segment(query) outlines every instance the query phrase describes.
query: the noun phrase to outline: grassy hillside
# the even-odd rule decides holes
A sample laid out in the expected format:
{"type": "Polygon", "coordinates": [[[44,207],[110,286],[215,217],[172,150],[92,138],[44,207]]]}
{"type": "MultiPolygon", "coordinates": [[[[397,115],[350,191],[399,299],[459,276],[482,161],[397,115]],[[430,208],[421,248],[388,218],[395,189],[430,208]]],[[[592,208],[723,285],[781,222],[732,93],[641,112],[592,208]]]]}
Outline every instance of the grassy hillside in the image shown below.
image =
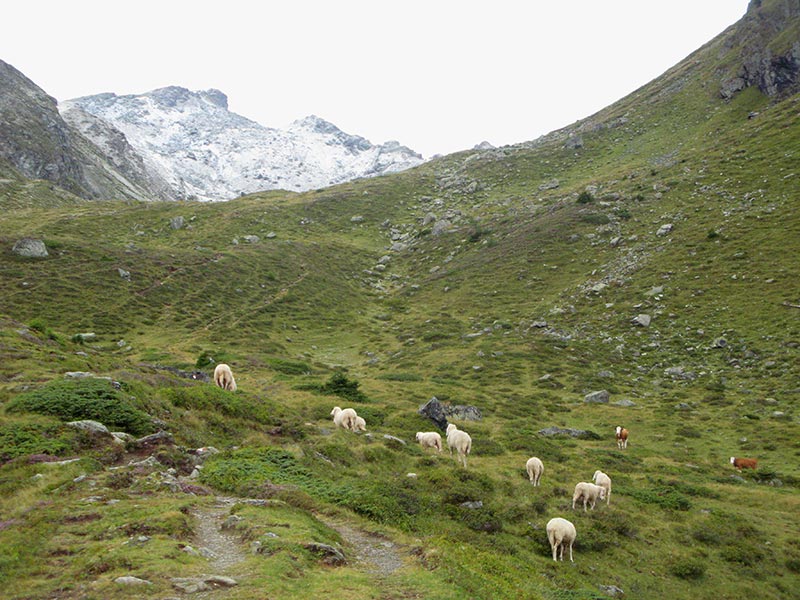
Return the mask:
{"type": "Polygon", "coordinates": [[[800,547],[796,539],[800,444],[798,421],[800,317],[800,207],[798,95],[768,98],[752,86],[723,101],[719,85],[736,72],[736,30],[731,30],[657,80],[591,118],[524,145],[445,156],[408,172],[301,194],[269,192],[221,204],[80,202],[39,183],[10,179],[0,184],[0,583],[8,598],[101,598],[164,597],[186,592],[180,579],[212,574],[233,577],[239,585],[203,592],[225,598],[607,598],[619,587],[629,598],[786,598],[794,595],[800,571],[800,547]],[[414,444],[414,432],[436,429],[417,409],[434,395],[445,404],[478,406],[481,421],[452,420],[474,438],[468,468],[414,444]],[[587,513],[571,509],[572,489],[600,468],[613,478],[612,502],[587,513]],[[555,515],[571,519],[578,529],[574,563],[553,563],[544,526],[555,515]],[[116,442],[66,426],[65,422],[88,417],[138,438],[166,430],[172,439],[116,442]],[[224,361],[232,366],[239,388],[234,394],[185,376],[224,361]],[[333,405],[352,406],[367,420],[367,435],[333,429],[329,414],[333,405]],[[10,250],[25,235],[45,240],[48,258],[21,258],[10,250]],[[533,454],[545,462],[542,486],[531,487],[523,467],[533,454]],[[730,456],[758,457],[758,470],[738,474],[728,462],[730,456]],[[612,431],[620,423],[632,431],[628,450],[617,450],[612,431]],[[539,434],[551,425],[586,431],[580,438],[539,434]],[[610,403],[586,403],[586,393],[608,390],[610,403]],[[140,587],[115,582],[128,574],[151,582],[140,587]],[[651,317],[648,327],[632,322],[639,314],[651,317]],[[100,378],[64,376],[88,371],[100,378]],[[346,565],[329,548],[343,550],[346,565]]]}

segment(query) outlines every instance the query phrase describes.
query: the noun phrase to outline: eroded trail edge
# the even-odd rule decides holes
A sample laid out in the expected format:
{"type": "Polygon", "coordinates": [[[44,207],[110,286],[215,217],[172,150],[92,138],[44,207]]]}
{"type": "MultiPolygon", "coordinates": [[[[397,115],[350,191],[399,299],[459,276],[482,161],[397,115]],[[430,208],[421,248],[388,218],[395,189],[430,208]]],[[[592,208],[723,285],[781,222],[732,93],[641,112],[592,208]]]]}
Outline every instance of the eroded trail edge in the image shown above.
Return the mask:
{"type": "Polygon", "coordinates": [[[347,544],[355,552],[351,556],[353,562],[357,565],[362,565],[367,572],[382,576],[388,576],[404,566],[402,547],[381,535],[361,530],[343,522],[329,520],[318,515],[318,519],[339,533],[347,544]]]}

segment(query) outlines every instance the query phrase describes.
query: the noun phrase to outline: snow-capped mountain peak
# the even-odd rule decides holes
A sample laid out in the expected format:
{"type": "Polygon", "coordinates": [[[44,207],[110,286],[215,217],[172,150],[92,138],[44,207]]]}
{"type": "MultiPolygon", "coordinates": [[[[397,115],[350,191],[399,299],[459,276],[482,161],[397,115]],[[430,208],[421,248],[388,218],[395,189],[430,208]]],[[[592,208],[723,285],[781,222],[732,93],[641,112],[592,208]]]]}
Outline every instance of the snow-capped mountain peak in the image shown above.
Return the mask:
{"type": "Polygon", "coordinates": [[[375,146],[365,138],[343,132],[333,124],[313,114],[294,122],[285,130],[269,128],[229,111],[227,96],[219,90],[192,91],[178,86],[170,86],[139,95],[119,96],[110,92],[63,102],[58,108],[63,112],[76,107],[107,122],[124,134],[130,144],[142,157],[147,167],[172,186],[175,197],[208,200],[226,200],[244,194],[271,189],[302,191],[326,186],[354,179],[403,170],[423,163],[422,156],[394,141],[375,146]]]}

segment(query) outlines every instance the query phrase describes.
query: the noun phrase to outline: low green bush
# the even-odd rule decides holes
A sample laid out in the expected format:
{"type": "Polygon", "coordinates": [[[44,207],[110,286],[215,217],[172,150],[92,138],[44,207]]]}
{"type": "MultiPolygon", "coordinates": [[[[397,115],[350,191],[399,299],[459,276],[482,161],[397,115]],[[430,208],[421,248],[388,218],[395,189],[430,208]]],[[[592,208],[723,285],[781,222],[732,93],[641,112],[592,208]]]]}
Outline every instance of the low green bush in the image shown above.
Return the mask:
{"type": "Polygon", "coordinates": [[[441,503],[455,505],[465,502],[481,500],[485,502],[494,493],[495,485],[490,476],[473,471],[467,471],[463,469],[443,468],[437,468],[420,475],[419,481],[426,491],[437,496],[441,503]]]}
{"type": "Polygon", "coordinates": [[[620,490],[620,493],[628,495],[643,503],[656,505],[668,510],[688,511],[692,505],[690,500],[680,492],[672,488],[664,486],[657,486],[652,488],[620,490]]]}
{"type": "Polygon", "coordinates": [[[300,361],[296,361],[280,358],[267,358],[266,361],[267,365],[272,369],[281,373],[292,375],[302,375],[310,373],[312,369],[308,363],[300,361]]]}
{"type": "Polygon", "coordinates": [[[497,516],[493,510],[485,505],[476,508],[462,505],[448,507],[447,512],[451,518],[465,525],[472,530],[493,533],[499,532],[503,530],[502,520],[497,516]]]}
{"type": "Polygon", "coordinates": [[[123,393],[116,389],[108,379],[83,378],[75,380],[55,380],[39,389],[19,395],[8,404],[7,410],[12,413],[29,412],[57,417],[63,421],[86,420],[97,420],[110,428],[123,430],[136,435],[151,433],[154,429],[150,417],[142,411],[134,407],[123,393]]]}
{"type": "Polygon", "coordinates": [[[596,459],[604,465],[607,472],[615,471],[619,473],[628,473],[640,471],[640,467],[643,463],[642,459],[629,453],[621,452],[616,450],[610,451],[603,450],[596,453],[596,459]]]}
{"type": "Polygon", "coordinates": [[[790,571],[794,573],[800,573],[800,558],[796,557],[789,557],[785,562],[786,567],[790,571]]]}
{"type": "Polygon", "coordinates": [[[384,482],[368,479],[349,486],[343,486],[339,491],[339,496],[335,501],[359,514],[378,522],[385,523],[404,529],[409,529],[413,516],[419,514],[423,509],[422,499],[417,494],[410,491],[401,486],[387,486],[384,482]]]}
{"type": "Polygon", "coordinates": [[[11,422],[0,424],[0,464],[9,460],[22,456],[34,454],[45,454],[55,456],[63,456],[73,453],[76,447],[76,432],[64,427],[61,423],[49,422],[29,422],[23,423],[11,422]]]}
{"type": "MultiPolygon", "coordinates": [[[[303,464],[291,453],[282,449],[273,447],[263,447],[257,448],[247,447],[213,456],[204,465],[200,478],[201,483],[211,486],[223,491],[245,496],[250,495],[274,495],[274,491],[270,486],[296,486],[310,495],[329,501],[336,501],[338,488],[329,481],[316,475],[310,468],[303,464]],[[259,489],[265,493],[260,494],[259,489]]],[[[315,456],[309,460],[320,462],[319,458],[315,456]]]]}
{"type": "Polygon", "coordinates": [[[386,411],[380,407],[372,405],[366,405],[362,406],[359,406],[357,411],[359,416],[365,419],[367,428],[367,430],[373,429],[378,426],[383,426],[386,418],[386,411]]]}
{"type": "Polygon", "coordinates": [[[417,382],[423,380],[422,376],[412,373],[402,373],[390,373],[379,375],[377,379],[389,381],[408,382],[417,382]]]}
{"type": "Polygon", "coordinates": [[[698,580],[704,576],[706,569],[705,561],[695,558],[683,558],[677,560],[669,566],[669,570],[672,575],[681,579],[690,580],[698,580]]]}
{"type": "Polygon", "coordinates": [[[216,360],[221,357],[215,353],[208,351],[203,351],[196,360],[195,365],[196,369],[202,369],[210,367],[214,365],[218,362],[224,362],[224,360],[216,360]]]}
{"type": "Polygon", "coordinates": [[[607,215],[600,213],[592,213],[581,217],[581,221],[591,224],[596,225],[602,225],[610,223],[610,219],[607,215]]]}
{"type": "Polygon", "coordinates": [[[765,552],[760,545],[751,543],[745,540],[737,540],[736,542],[725,546],[720,550],[720,555],[725,561],[745,566],[755,566],[766,558],[765,552]]]}
{"type": "Polygon", "coordinates": [[[360,384],[357,380],[352,379],[348,379],[344,372],[338,371],[332,375],[328,381],[319,388],[322,393],[327,394],[335,395],[354,402],[364,402],[368,400],[365,394],[358,389],[360,384]]]}
{"type": "Polygon", "coordinates": [[[659,482],[676,491],[683,494],[694,497],[699,497],[716,499],[720,499],[720,494],[712,489],[702,486],[685,483],[679,480],[659,480],[659,482]]]}
{"type": "Polygon", "coordinates": [[[358,462],[355,454],[351,448],[350,442],[349,441],[333,442],[325,441],[319,444],[314,447],[314,452],[338,466],[352,466],[358,462]]]}
{"type": "Polygon", "coordinates": [[[266,420],[266,415],[262,414],[262,405],[241,394],[228,392],[216,386],[210,385],[193,385],[182,387],[168,388],[161,391],[161,394],[175,406],[180,408],[203,411],[209,411],[231,417],[254,419],[259,421],[266,420]]]}
{"type": "Polygon", "coordinates": [[[200,476],[200,480],[203,484],[210,485],[224,492],[240,494],[244,488],[252,483],[262,484],[268,480],[274,471],[274,466],[267,456],[262,457],[249,452],[245,455],[230,455],[226,454],[213,457],[206,462],[200,476]]]}

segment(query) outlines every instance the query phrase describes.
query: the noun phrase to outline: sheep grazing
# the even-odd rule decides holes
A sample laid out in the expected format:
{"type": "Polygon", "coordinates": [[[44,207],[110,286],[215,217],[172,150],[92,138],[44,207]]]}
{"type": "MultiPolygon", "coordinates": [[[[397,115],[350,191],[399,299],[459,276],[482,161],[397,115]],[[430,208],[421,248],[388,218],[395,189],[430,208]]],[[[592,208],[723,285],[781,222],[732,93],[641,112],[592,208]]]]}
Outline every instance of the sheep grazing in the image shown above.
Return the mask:
{"type": "Polygon", "coordinates": [[[336,405],[330,413],[333,418],[333,421],[336,426],[353,431],[356,431],[356,425],[357,415],[355,410],[351,408],[342,409],[336,405]]]}
{"type": "Polygon", "coordinates": [[[576,502],[582,499],[584,511],[586,510],[587,503],[590,503],[592,510],[594,510],[597,499],[603,500],[605,497],[605,489],[601,486],[586,482],[579,482],[576,486],[574,491],[572,503],[572,508],[574,511],[576,502]]]}
{"type": "Polygon", "coordinates": [[[440,434],[437,432],[416,432],[416,439],[422,448],[436,448],[440,454],[442,451],[442,443],[440,434]]]}
{"type": "Polygon", "coordinates": [[[526,463],[526,470],[531,483],[535,486],[540,486],[540,479],[544,470],[543,462],[538,457],[531,457],[526,463]]]}
{"type": "Polygon", "coordinates": [[[355,431],[366,431],[366,422],[364,418],[359,416],[356,417],[354,432],[355,431]]]}
{"type": "Polygon", "coordinates": [[[563,562],[564,546],[569,545],[569,557],[571,562],[573,562],[572,546],[576,538],[576,530],[574,525],[569,521],[559,517],[549,520],[546,526],[547,537],[552,549],[553,556],[553,560],[557,562],[557,552],[560,546],[560,558],[563,562]]]}
{"type": "Polygon", "coordinates": [[[447,443],[452,456],[453,449],[457,449],[459,462],[463,464],[465,469],[467,466],[467,456],[471,449],[472,441],[470,436],[465,432],[457,429],[456,425],[451,423],[447,426],[446,435],[447,443]]]}
{"type": "Polygon", "coordinates": [[[593,476],[593,480],[595,484],[604,488],[607,502],[607,505],[610,505],[611,487],[611,480],[609,476],[598,469],[593,476]]]}
{"type": "Polygon", "coordinates": [[[219,363],[214,370],[214,380],[217,386],[228,391],[236,391],[237,387],[230,366],[224,363],[219,363]]]}
{"type": "Polygon", "coordinates": [[[730,463],[736,468],[740,471],[744,468],[757,469],[757,459],[748,458],[744,458],[730,457],[730,463]]]}
{"type": "Polygon", "coordinates": [[[620,426],[616,426],[616,438],[619,449],[627,448],[628,430],[620,426]]]}

